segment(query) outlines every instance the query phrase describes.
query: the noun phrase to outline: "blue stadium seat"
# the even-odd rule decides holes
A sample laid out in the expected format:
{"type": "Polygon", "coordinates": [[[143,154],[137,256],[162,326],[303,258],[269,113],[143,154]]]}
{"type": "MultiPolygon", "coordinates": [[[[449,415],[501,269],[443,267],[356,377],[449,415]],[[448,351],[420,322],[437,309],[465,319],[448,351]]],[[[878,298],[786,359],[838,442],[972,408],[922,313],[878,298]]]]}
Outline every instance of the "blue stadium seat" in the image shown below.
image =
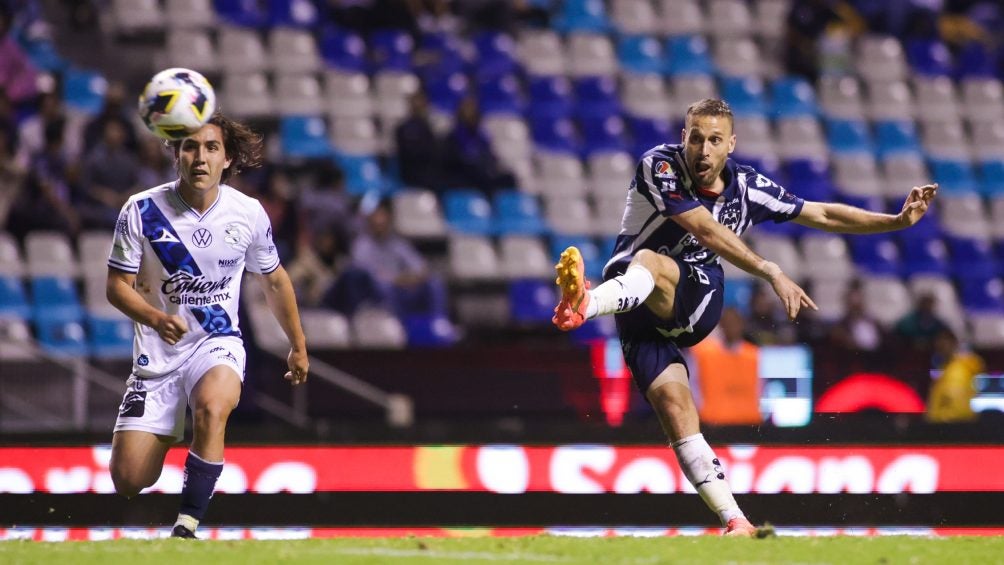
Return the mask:
{"type": "Polygon", "coordinates": [[[906,241],[902,247],[903,253],[903,276],[910,277],[920,274],[935,274],[945,276],[949,275],[948,253],[944,241],[939,238],[916,238],[906,241]]]}
{"type": "Polygon", "coordinates": [[[915,124],[911,121],[880,121],[875,123],[875,134],[877,145],[877,151],[880,158],[884,158],[890,155],[898,153],[918,153],[921,149],[915,124]]]}
{"type": "Polygon", "coordinates": [[[574,124],[569,118],[544,118],[532,117],[530,125],[532,140],[539,148],[549,151],[561,153],[570,153],[579,154],[581,146],[574,124]]]}
{"type": "Polygon", "coordinates": [[[127,358],[132,357],[134,328],[133,324],[130,320],[123,318],[112,319],[88,317],[87,321],[88,337],[88,345],[92,356],[104,359],[127,358]]]}
{"type": "Polygon", "coordinates": [[[409,347],[429,348],[434,347],[446,347],[454,344],[459,338],[457,329],[445,316],[433,314],[425,314],[421,315],[409,315],[402,321],[407,335],[407,342],[409,347]]]}
{"type": "Polygon", "coordinates": [[[766,114],[768,108],[765,97],[765,88],[762,80],[757,77],[726,77],[721,80],[721,90],[722,98],[726,100],[736,116],[762,116],[766,114]]]}
{"type": "Polygon", "coordinates": [[[729,279],[724,286],[724,306],[737,309],[745,315],[749,315],[750,305],[755,285],[755,281],[751,278],[739,278],[737,279],[729,279]]]}
{"type": "Polygon", "coordinates": [[[369,70],[366,58],[366,44],[360,35],[352,31],[329,26],[322,32],[319,43],[319,50],[327,65],[332,68],[347,71],[364,73],[369,70]]]}
{"type": "Polygon", "coordinates": [[[677,142],[680,134],[673,132],[672,123],[667,119],[645,118],[631,118],[630,127],[634,141],[633,148],[633,156],[638,159],[645,152],[659,144],[677,142]]]}
{"type": "Polygon", "coordinates": [[[456,189],[447,191],[443,196],[444,211],[445,219],[452,230],[463,233],[483,235],[493,235],[495,231],[492,221],[492,207],[482,192],[472,189],[456,189]]]}
{"type": "Polygon", "coordinates": [[[309,0],[268,0],[267,24],[271,27],[282,26],[286,27],[307,28],[315,27],[320,20],[318,8],[309,0]]]}
{"type": "Polygon", "coordinates": [[[899,249],[892,237],[886,234],[875,234],[871,235],[857,235],[847,238],[854,263],[861,270],[874,275],[890,275],[899,276],[902,270],[899,249]]]}
{"type": "Polygon", "coordinates": [[[985,161],[980,164],[980,192],[985,195],[990,196],[996,196],[1004,193],[1004,160],[993,160],[991,161],[985,161]]]}
{"type": "Polygon", "coordinates": [[[600,251],[599,256],[604,265],[612,256],[616,245],[617,236],[608,236],[606,237],[600,237],[598,242],[600,251]]]}
{"type": "Polygon", "coordinates": [[[379,30],[370,35],[369,39],[370,47],[369,51],[376,71],[387,70],[410,72],[413,67],[411,55],[414,50],[414,42],[410,35],[401,30],[379,30]]]}
{"type": "Polygon", "coordinates": [[[835,153],[841,154],[858,153],[869,153],[873,151],[872,143],[867,124],[864,120],[830,120],[827,125],[827,140],[831,150],[835,153]]]}
{"type": "Polygon", "coordinates": [[[280,141],[283,153],[286,157],[297,158],[319,158],[333,156],[334,150],[328,138],[326,125],[323,119],[317,116],[289,116],[281,119],[280,126],[280,141]]]}
{"type": "Polygon", "coordinates": [[[522,69],[516,57],[516,47],[515,42],[511,36],[505,33],[492,31],[481,33],[475,36],[474,43],[477,55],[477,61],[475,67],[475,72],[479,81],[489,81],[498,77],[521,73],[522,69]]]}
{"type": "Polygon", "coordinates": [[[943,160],[930,160],[929,165],[933,181],[939,184],[939,188],[947,193],[978,192],[978,187],[971,163],[961,161],[943,160]]]}
{"type": "Polygon", "coordinates": [[[1001,312],[1004,308],[1004,286],[1000,278],[990,278],[986,279],[970,279],[960,281],[960,287],[961,301],[964,309],[971,313],[976,312],[1001,312]]]}
{"type": "Polygon", "coordinates": [[[788,179],[787,188],[800,197],[807,200],[824,202],[833,200],[836,190],[831,179],[828,165],[825,161],[810,159],[796,159],[786,163],[785,167],[787,171],[788,179]]]}
{"type": "Polygon", "coordinates": [[[575,84],[576,105],[575,114],[579,119],[598,118],[604,118],[621,114],[622,108],[618,94],[616,79],[610,76],[598,76],[578,79],[575,84]]]}
{"type": "Polygon", "coordinates": [[[214,0],[214,6],[217,14],[222,18],[232,24],[245,27],[260,28],[265,27],[268,23],[268,15],[262,8],[259,2],[251,0],[214,0]]]}
{"type": "Polygon", "coordinates": [[[913,69],[920,75],[933,76],[948,76],[952,74],[952,61],[951,54],[945,44],[938,40],[916,39],[907,42],[906,51],[908,59],[913,69]]]}
{"type": "Polygon", "coordinates": [[[530,78],[528,88],[530,104],[528,110],[529,118],[565,118],[571,116],[573,106],[572,101],[572,88],[570,82],[565,77],[557,76],[539,76],[530,78]]]}
{"type": "Polygon", "coordinates": [[[107,80],[101,75],[97,73],[78,69],[70,68],[63,74],[63,98],[67,107],[85,114],[94,115],[100,112],[103,107],[105,94],[108,86],[107,80]]]}
{"type": "Polygon", "coordinates": [[[25,50],[30,60],[39,70],[53,72],[63,72],[71,63],[62,57],[51,40],[37,39],[30,42],[25,46],[25,50]]]}
{"type": "MultiPolygon", "coordinates": [[[[915,224],[909,229],[897,232],[899,239],[903,242],[904,246],[913,245],[917,242],[932,239],[940,239],[945,237],[938,220],[935,205],[935,210],[930,210],[915,224]]],[[[900,212],[902,205],[902,200],[889,201],[889,207],[885,212],[895,214],[900,212]]]]}
{"type": "Polygon", "coordinates": [[[974,41],[965,44],[959,51],[956,64],[956,78],[989,78],[997,76],[997,62],[993,54],[982,42],[974,41]]]}
{"type": "Polygon", "coordinates": [[[993,254],[993,249],[989,242],[968,238],[950,236],[946,238],[951,258],[952,271],[958,280],[986,279],[998,276],[1000,272],[999,266],[993,254]]]}
{"type": "Polygon", "coordinates": [[[436,77],[426,83],[426,91],[430,104],[437,109],[452,115],[456,110],[461,100],[468,94],[469,86],[469,80],[465,74],[458,72],[448,75],[436,77]]]}
{"type": "Polygon", "coordinates": [[[620,39],[618,46],[618,59],[622,69],[629,72],[640,73],[654,73],[661,74],[665,69],[666,64],[663,55],[663,45],[656,39],[649,36],[628,36],[620,39]]]}
{"type": "Polygon", "coordinates": [[[371,155],[358,155],[336,154],[335,161],[345,174],[346,191],[351,195],[360,196],[368,194],[389,192],[389,187],[381,169],[375,157],[371,155]]]}
{"type": "Polygon", "coordinates": [[[521,94],[519,80],[515,75],[510,74],[491,78],[478,82],[478,97],[481,113],[485,115],[500,114],[523,114],[526,105],[521,94]]]}
{"type": "Polygon", "coordinates": [[[513,234],[523,234],[538,235],[547,232],[547,227],[542,217],[540,205],[536,197],[530,194],[513,190],[507,190],[496,193],[493,197],[493,205],[495,217],[494,221],[497,231],[500,235],[513,234]]]}
{"type": "Polygon", "coordinates": [[[602,280],[602,270],[609,257],[603,253],[599,245],[591,238],[584,236],[556,235],[551,238],[551,253],[556,260],[568,246],[576,246],[580,251],[586,266],[586,278],[592,282],[594,286],[602,280]]]}
{"type": "Polygon", "coordinates": [[[668,38],[666,45],[667,59],[665,73],[673,76],[684,75],[703,75],[714,74],[715,68],[710,56],[707,41],[703,36],[691,35],[693,36],[676,36],[668,38]]]}
{"type": "Polygon", "coordinates": [[[33,317],[37,320],[68,322],[70,321],[77,322],[83,319],[83,310],[80,303],[74,281],[65,277],[46,277],[34,277],[30,282],[33,317]]]}
{"type": "Polygon", "coordinates": [[[519,279],[509,282],[508,294],[510,306],[510,318],[513,323],[531,325],[549,323],[553,315],[553,310],[558,301],[557,288],[552,280],[519,279]]]}
{"type": "Polygon", "coordinates": [[[459,40],[455,35],[444,32],[431,32],[423,35],[421,41],[421,49],[425,55],[419,62],[417,69],[419,75],[427,82],[438,78],[452,75],[456,73],[466,73],[466,63],[459,40]]]}
{"type": "Polygon", "coordinates": [[[759,173],[764,175],[782,186],[788,186],[788,179],[785,171],[781,168],[781,164],[779,160],[770,156],[762,157],[755,157],[742,155],[738,151],[731,156],[737,163],[744,164],[752,167],[759,173]]]}
{"type": "Polygon", "coordinates": [[[74,321],[43,318],[36,320],[34,325],[39,344],[43,351],[51,355],[59,357],[82,357],[88,354],[85,331],[83,326],[79,320],[74,321]]]}
{"type": "Polygon", "coordinates": [[[583,141],[582,146],[583,156],[587,157],[595,153],[610,152],[622,152],[627,150],[625,121],[617,115],[604,118],[592,119],[585,119],[581,121],[581,128],[583,141]]]}
{"type": "Polygon", "coordinates": [[[552,24],[555,29],[564,33],[573,32],[605,32],[610,29],[610,25],[603,0],[568,0],[563,3],[552,24]]]}
{"type": "Polygon", "coordinates": [[[816,101],[815,90],[805,78],[789,76],[774,80],[771,87],[772,117],[788,117],[815,116],[819,114],[819,108],[816,101]]]}
{"type": "Polygon", "coordinates": [[[0,317],[12,317],[27,320],[31,318],[31,310],[25,289],[21,280],[15,276],[0,274],[0,317]]]}

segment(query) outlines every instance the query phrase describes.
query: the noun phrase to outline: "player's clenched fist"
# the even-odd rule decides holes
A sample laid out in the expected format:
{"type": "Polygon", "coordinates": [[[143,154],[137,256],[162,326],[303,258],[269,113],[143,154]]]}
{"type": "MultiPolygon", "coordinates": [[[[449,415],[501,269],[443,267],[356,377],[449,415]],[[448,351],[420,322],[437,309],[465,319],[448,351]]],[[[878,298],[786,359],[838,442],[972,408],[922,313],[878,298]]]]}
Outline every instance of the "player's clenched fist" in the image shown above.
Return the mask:
{"type": "Polygon", "coordinates": [[[159,319],[155,327],[158,334],[162,340],[171,345],[175,345],[184,335],[188,330],[187,324],[181,316],[165,314],[162,318],[159,319]]]}

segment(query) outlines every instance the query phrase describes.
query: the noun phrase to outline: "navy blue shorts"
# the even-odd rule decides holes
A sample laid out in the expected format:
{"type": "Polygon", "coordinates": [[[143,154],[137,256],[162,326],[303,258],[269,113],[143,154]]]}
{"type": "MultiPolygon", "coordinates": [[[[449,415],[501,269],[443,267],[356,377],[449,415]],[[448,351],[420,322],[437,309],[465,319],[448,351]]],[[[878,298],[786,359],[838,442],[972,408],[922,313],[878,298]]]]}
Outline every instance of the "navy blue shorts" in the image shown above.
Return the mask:
{"type": "Polygon", "coordinates": [[[644,305],[633,310],[615,316],[624,358],[640,391],[644,394],[655,379],[672,363],[682,363],[687,366],[680,349],[695,345],[706,337],[717,325],[721,316],[724,300],[724,275],[720,265],[691,265],[673,257],[680,269],[681,279],[676,288],[673,320],[661,320],[644,305]]]}

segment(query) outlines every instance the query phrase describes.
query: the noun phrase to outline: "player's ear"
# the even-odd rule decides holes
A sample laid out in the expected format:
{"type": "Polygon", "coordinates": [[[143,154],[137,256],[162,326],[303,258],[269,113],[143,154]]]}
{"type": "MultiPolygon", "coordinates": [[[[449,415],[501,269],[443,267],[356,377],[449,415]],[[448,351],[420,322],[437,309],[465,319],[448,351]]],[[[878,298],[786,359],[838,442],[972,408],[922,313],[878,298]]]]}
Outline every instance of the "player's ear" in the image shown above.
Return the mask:
{"type": "Polygon", "coordinates": [[[729,142],[729,146],[728,153],[731,154],[735,150],[736,142],[736,137],[733,133],[730,137],[729,142]]]}
{"type": "Polygon", "coordinates": [[[229,168],[232,162],[232,158],[228,158],[225,160],[225,164],[224,169],[225,169],[229,168]]]}

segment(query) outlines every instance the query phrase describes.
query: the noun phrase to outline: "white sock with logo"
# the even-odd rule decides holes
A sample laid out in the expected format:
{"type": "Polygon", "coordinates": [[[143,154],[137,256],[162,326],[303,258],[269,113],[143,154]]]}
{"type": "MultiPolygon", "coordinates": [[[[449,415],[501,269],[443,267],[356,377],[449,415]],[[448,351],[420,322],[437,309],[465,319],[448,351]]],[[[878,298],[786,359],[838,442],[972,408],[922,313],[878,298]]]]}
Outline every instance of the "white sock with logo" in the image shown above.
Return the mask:
{"type": "Polygon", "coordinates": [[[590,319],[600,316],[629,311],[641,305],[654,289],[655,285],[653,276],[648,269],[640,265],[632,265],[625,273],[603,283],[596,288],[589,291],[591,298],[586,310],[586,318],[590,319]]]}
{"type": "Polygon", "coordinates": [[[681,439],[671,444],[676,454],[679,464],[685,475],[695,488],[710,509],[717,513],[724,526],[732,519],[745,516],[735,500],[718,459],[702,434],[698,433],[681,439]]]}

